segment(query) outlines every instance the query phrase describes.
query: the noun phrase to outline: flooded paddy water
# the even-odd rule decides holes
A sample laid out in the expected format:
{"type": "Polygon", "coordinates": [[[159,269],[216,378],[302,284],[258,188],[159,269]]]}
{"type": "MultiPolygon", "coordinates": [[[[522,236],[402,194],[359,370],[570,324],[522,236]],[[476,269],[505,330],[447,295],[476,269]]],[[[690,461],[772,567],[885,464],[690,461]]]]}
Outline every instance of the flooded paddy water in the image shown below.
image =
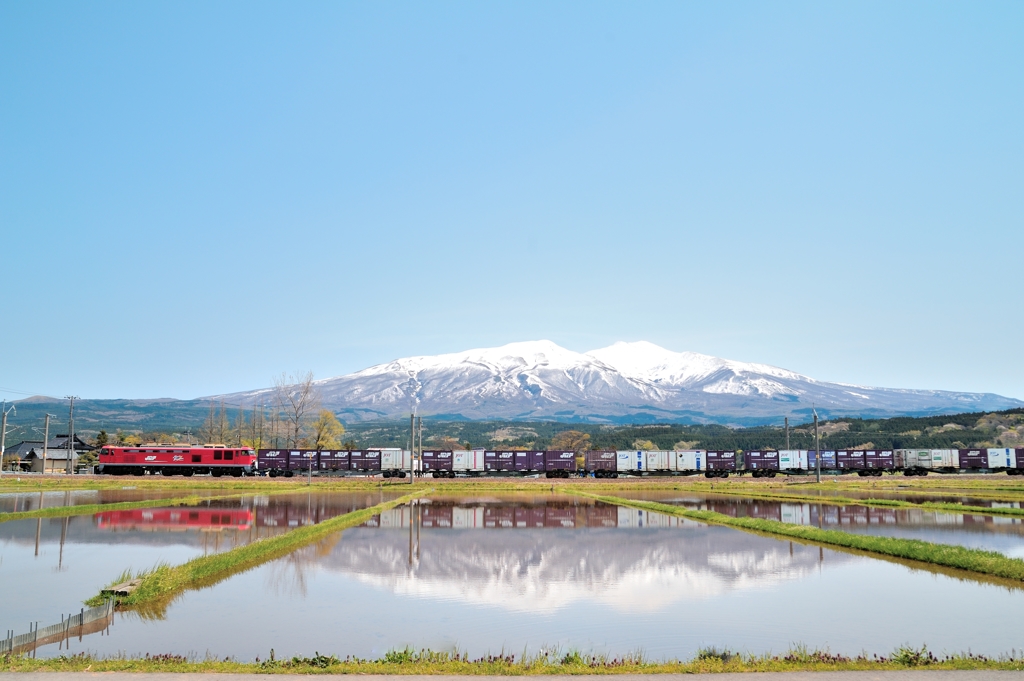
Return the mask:
{"type": "MultiPolygon", "coordinates": [[[[711,511],[734,517],[749,517],[844,531],[854,533],[922,540],[935,543],[950,544],[998,552],[1010,557],[1024,559],[1024,516],[1018,517],[937,511],[918,508],[893,508],[790,501],[776,501],[746,498],[735,495],[702,494],[677,491],[624,491],[617,495],[623,498],[658,502],[694,510],[711,511]]],[[[1021,508],[1018,502],[1001,504],[988,502],[985,507],[999,506],[1021,508]]]]}
{"type": "MultiPolygon", "coordinates": [[[[67,642],[71,652],[211,654],[250,660],[274,650],[278,657],[319,653],[376,657],[396,648],[461,649],[472,655],[562,647],[618,655],[642,650],[649,658],[691,657],[700,646],[714,645],[753,652],[784,651],[796,642],[844,653],[887,653],[900,644],[926,645],[937,651],[997,654],[1024,647],[1024,631],[1015,625],[1024,606],[1024,589],[957,577],[905,565],[553,493],[436,495],[383,513],[362,524],[202,590],[184,592],[159,618],[145,619],[131,612],[116,613],[110,630],[67,642]]],[[[6,584],[0,626],[22,632],[31,622],[59,621],[126,568],[147,568],[161,561],[173,564],[380,502],[380,494],[361,492],[248,497],[181,509],[150,509],[72,517],[0,523],[0,584],[6,584]]],[[[784,519],[856,531],[874,529],[947,532],[931,519],[870,515],[899,509],[861,509],[855,523],[815,505],[801,504],[784,519]]],[[[670,503],[711,505],[711,510],[745,515],[767,502],[667,492],[645,492],[670,503]]],[[[940,536],[978,537],[983,542],[1002,542],[1008,555],[1024,544],[1018,525],[981,524],[940,536]]],[[[39,656],[65,653],[55,644],[38,649],[39,656]]]]}

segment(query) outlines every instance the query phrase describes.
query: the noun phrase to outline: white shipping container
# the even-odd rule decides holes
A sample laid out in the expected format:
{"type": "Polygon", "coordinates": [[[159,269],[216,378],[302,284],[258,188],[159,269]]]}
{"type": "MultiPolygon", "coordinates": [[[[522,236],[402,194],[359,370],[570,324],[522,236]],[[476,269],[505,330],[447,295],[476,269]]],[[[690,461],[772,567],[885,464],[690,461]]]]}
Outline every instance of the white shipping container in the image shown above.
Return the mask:
{"type": "Polygon", "coordinates": [[[808,450],[781,450],[779,453],[779,466],[780,470],[806,470],[808,467],[808,450]]]}
{"type": "Polygon", "coordinates": [[[646,470],[651,471],[668,471],[672,469],[669,451],[646,451],[646,470]]]}
{"type": "Polygon", "coordinates": [[[485,455],[484,450],[474,450],[470,451],[464,450],[458,450],[453,452],[453,470],[459,472],[478,472],[484,470],[484,463],[485,455]]]}
{"type": "Polygon", "coordinates": [[[936,449],[931,451],[932,468],[959,468],[959,454],[958,450],[952,449],[936,449]]]}
{"type": "Polygon", "coordinates": [[[408,471],[411,457],[411,453],[407,450],[403,450],[395,448],[381,449],[381,470],[401,470],[408,471]]]}
{"type": "Polygon", "coordinates": [[[988,462],[988,467],[993,469],[996,468],[1017,468],[1016,454],[1015,449],[1009,448],[990,448],[987,450],[988,462]]]}
{"type": "Polygon", "coordinates": [[[704,450],[688,450],[684,451],[677,451],[671,452],[673,460],[672,469],[679,472],[700,471],[705,470],[706,456],[704,450]]]}
{"type": "Polygon", "coordinates": [[[930,450],[898,449],[894,451],[895,459],[895,466],[898,468],[932,468],[932,456],[930,450]]]}
{"type": "Polygon", "coordinates": [[[646,459],[644,451],[617,451],[617,471],[645,471],[645,467],[646,459]]]}

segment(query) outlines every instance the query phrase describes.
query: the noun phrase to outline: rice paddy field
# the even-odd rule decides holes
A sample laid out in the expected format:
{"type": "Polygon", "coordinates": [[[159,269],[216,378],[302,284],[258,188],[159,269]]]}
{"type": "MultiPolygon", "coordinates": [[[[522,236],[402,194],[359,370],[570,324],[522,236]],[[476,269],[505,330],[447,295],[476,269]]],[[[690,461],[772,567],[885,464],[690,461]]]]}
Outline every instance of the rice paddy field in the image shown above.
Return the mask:
{"type": "Polygon", "coordinates": [[[2,477],[0,487],[0,583],[20,585],[5,596],[0,627],[16,635],[57,622],[102,598],[101,589],[137,576],[142,581],[101,628],[33,645],[20,665],[65,665],[158,656],[169,670],[226,658],[267,671],[298,670],[322,654],[321,670],[347,664],[405,664],[412,671],[448,670],[478,660],[465,674],[506,663],[524,674],[561,665],[617,671],[668,670],[667,663],[735,670],[781,668],[786,664],[820,665],[891,664],[926,649],[940,664],[966,664],[968,652],[1008,665],[1024,644],[1017,622],[1024,603],[1024,485],[1012,477],[982,476],[912,479],[750,479],[644,478],[614,480],[476,479],[447,481],[317,480],[140,479],[2,477]],[[25,517],[42,507],[48,515],[25,517]]]}

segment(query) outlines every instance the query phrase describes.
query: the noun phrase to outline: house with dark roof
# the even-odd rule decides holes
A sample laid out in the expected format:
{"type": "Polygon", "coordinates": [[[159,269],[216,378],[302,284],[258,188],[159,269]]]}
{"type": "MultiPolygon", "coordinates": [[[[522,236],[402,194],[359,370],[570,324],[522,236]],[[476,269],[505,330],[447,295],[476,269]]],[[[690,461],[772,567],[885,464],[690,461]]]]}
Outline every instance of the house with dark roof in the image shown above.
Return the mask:
{"type": "Polygon", "coordinates": [[[75,435],[72,447],[68,448],[68,436],[64,434],[55,436],[49,440],[45,449],[45,465],[43,441],[24,441],[5,449],[3,458],[7,460],[16,455],[18,459],[18,466],[21,470],[35,472],[58,473],[67,471],[69,454],[71,458],[71,465],[72,471],[82,451],[93,451],[95,447],[85,442],[75,435]]]}

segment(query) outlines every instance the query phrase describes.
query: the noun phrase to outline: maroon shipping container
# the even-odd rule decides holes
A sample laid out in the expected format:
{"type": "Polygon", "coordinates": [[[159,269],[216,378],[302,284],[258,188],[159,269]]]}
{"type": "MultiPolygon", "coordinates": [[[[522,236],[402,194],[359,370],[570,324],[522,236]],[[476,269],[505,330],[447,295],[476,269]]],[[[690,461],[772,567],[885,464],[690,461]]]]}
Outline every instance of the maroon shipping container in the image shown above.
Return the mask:
{"type": "Polygon", "coordinates": [[[959,469],[979,469],[988,468],[988,453],[986,449],[958,449],[959,469]]]}
{"type": "Polygon", "coordinates": [[[509,450],[508,451],[500,450],[499,451],[485,452],[485,470],[503,472],[511,472],[516,470],[515,461],[515,456],[516,452],[509,450]]]}
{"type": "Polygon", "coordinates": [[[613,451],[596,450],[586,452],[585,457],[585,469],[589,472],[605,471],[608,472],[615,472],[617,468],[617,451],[613,451]]]}
{"type": "Polygon", "coordinates": [[[519,472],[541,472],[545,470],[544,465],[544,452],[532,450],[534,451],[519,451],[515,452],[515,470],[519,472]]]}
{"type": "Polygon", "coordinates": [[[490,528],[513,528],[515,525],[515,508],[511,506],[488,506],[484,508],[484,526],[490,528]]]}
{"type": "Polygon", "coordinates": [[[446,504],[442,505],[434,504],[424,504],[420,506],[422,527],[429,528],[451,529],[453,520],[453,506],[446,504]]]}
{"type": "Polygon", "coordinates": [[[422,469],[424,473],[436,471],[453,471],[453,455],[452,451],[422,451],[422,469]]]}
{"type": "Polygon", "coordinates": [[[836,453],[836,460],[838,469],[845,470],[861,470],[866,468],[866,458],[864,450],[838,450],[836,453]]]}
{"type": "Polygon", "coordinates": [[[322,451],[320,454],[320,470],[331,471],[345,471],[349,470],[349,452],[345,450],[334,450],[332,451],[322,451]]]}
{"type": "Polygon", "coordinates": [[[544,470],[548,472],[574,472],[577,470],[576,457],[575,453],[571,451],[546,451],[543,453],[544,459],[544,470]]]}
{"type": "Polygon", "coordinates": [[[865,453],[865,468],[870,469],[893,470],[895,466],[894,456],[892,450],[867,450],[865,453]]]}
{"type": "Polygon", "coordinates": [[[707,461],[707,465],[706,470],[711,471],[734,471],[736,468],[735,452],[731,451],[706,451],[707,461]]]}
{"type": "Polygon", "coordinates": [[[547,506],[545,509],[544,527],[553,528],[575,528],[576,510],[574,506],[556,507],[558,506],[547,506]]]}
{"type": "Polygon", "coordinates": [[[311,465],[315,471],[319,465],[319,459],[317,450],[288,450],[288,454],[289,468],[294,471],[308,471],[311,465]]]}
{"type": "Polygon", "coordinates": [[[535,528],[544,527],[545,521],[545,506],[518,506],[514,508],[514,520],[516,528],[535,528]]]}
{"type": "Polygon", "coordinates": [[[288,454],[287,450],[282,450],[260,449],[257,453],[257,461],[258,469],[262,471],[283,471],[288,470],[288,454]]]}
{"type": "Polygon", "coordinates": [[[357,471],[366,472],[381,471],[381,455],[380,450],[353,450],[350,456],[350,470],[357,471]]]}
{"type": "Polygon", "coordinates": [[[771,470],[775,471],[779,470],[779,455],[777,451],[751,451],[745,453],[744,460],[746,470],[771,470]]]}

